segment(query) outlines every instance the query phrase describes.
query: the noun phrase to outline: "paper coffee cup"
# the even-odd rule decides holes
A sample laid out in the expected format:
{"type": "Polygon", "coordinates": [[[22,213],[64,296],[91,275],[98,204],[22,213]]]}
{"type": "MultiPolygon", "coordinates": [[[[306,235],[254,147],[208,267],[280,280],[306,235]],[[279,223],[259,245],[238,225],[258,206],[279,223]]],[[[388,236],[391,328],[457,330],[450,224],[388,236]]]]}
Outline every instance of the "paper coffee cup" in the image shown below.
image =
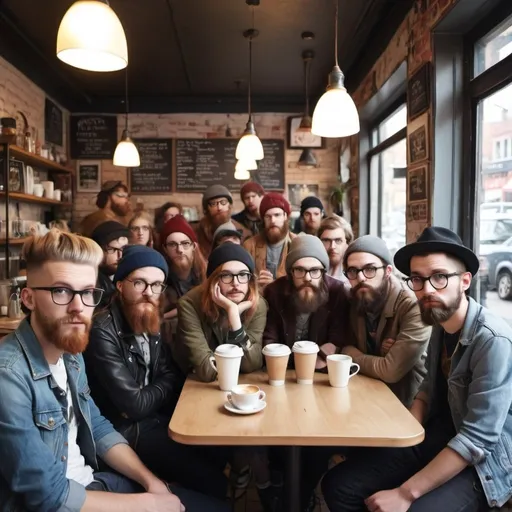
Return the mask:
{"type": "Polygon", "coordinates": [[[300,341],[294,343],[292,350],[294,354],[294,359],[297,382],[300,384],[312,384],[313,380],[317,355],[319,348],[315,342],[307,341],[300,341]]]}
{"type": "Polygon", "coordinates": [[[220,389],[224,391],[230,391],[237,385],[243,352],[242,348],[236,345],[230,344],[222,344],[217,347],[213,356],[210,357],[210,365],[217,371],[219,384],[220,389]]]}
{"type": "Polygon", "coordinates": [[[279,386],[284,385],[289,358],[291,351],[288,346],[280,343],[274,343],[267,345],[263,348],[262,352],[265,357],[268,376],[270,385],[275,386],[279,386]]]}

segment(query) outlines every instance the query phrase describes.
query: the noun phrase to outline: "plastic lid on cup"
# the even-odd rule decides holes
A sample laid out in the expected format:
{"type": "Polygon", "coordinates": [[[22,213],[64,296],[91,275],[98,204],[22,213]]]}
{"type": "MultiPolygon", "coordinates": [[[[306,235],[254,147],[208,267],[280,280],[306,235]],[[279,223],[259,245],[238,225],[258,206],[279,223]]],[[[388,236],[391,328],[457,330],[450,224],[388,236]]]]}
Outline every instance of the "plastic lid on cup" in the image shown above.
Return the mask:
{"type": "Polygon", "coordinates": [[[309,341],[299,341],[294,343],[292,350],[294,353],[305,354],[311,354],[315,353],[315,354],[319,352],[319,346],[315,342],[309,341]]]}
{"type": "Polygon", "coordinates": [[[231,344],[222,344],[217,347],[215,351],[215,355],[228,358],[243,357],[243,351],[241,347],[237,345],[231,344]]]}
{"type": "Polygon", "coordinates": [[[286,356],[290,355],[291,351],[287,345],[280,343],[273,343],[265,346],[262,350],[262,354],[266,356],[272,356],[277,357],[282,356],[286,356]]]}

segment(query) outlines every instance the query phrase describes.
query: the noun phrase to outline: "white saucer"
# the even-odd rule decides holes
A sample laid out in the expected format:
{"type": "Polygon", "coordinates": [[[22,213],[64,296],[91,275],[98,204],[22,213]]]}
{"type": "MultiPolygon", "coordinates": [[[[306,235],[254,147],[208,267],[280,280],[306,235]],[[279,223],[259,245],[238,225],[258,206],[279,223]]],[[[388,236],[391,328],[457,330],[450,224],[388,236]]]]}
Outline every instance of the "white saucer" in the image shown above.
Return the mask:
{"type": "Polygon", "coordinates": [[[224,408],[230,412],[241,415],[248,415],[257,413],[265,409],[266,405],[266,401],[262,400],[261,400],[256,408],[251,410],[244,410],[238,409],[231,405],[230,401],[226,401],[224,405],[224,408]]]}

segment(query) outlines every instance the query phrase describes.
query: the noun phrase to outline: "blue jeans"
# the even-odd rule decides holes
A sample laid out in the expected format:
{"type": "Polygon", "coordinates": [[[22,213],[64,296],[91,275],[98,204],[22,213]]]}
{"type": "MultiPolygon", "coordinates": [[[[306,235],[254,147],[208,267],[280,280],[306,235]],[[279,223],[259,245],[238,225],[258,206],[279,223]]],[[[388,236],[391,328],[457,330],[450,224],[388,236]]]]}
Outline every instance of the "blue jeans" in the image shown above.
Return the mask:
{"type": "MultiPolygon", "coordinates": [[[[185,507],[187,512],[229,512],[230,509],[228,504],[216,499],[175,485],[168,486],[172,492],[177,495],[185,507]]],[[[96,491],[103,491],[124,494],[144,492],[144,489],[137,483],[132,481],[121,475],[112,472],[98,472],[94,474],[94,480],[87,488],[87,490],[96,491]]]]}

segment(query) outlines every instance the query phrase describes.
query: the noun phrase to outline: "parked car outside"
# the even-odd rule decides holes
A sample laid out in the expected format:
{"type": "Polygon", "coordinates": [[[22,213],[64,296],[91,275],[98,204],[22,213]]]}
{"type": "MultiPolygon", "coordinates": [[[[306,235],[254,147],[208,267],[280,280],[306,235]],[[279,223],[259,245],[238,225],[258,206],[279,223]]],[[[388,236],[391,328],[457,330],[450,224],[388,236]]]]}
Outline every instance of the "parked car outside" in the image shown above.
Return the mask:
{"type": "Polygon", "coordinates": [[[497,250],[489,253],[485,256],[485,267],[487,267],[487,275],[488,289],[492,290],[496,289],[499,298],[503,300],[512,300],[512,236],[504,243],[496,247],[497,250]]]}

